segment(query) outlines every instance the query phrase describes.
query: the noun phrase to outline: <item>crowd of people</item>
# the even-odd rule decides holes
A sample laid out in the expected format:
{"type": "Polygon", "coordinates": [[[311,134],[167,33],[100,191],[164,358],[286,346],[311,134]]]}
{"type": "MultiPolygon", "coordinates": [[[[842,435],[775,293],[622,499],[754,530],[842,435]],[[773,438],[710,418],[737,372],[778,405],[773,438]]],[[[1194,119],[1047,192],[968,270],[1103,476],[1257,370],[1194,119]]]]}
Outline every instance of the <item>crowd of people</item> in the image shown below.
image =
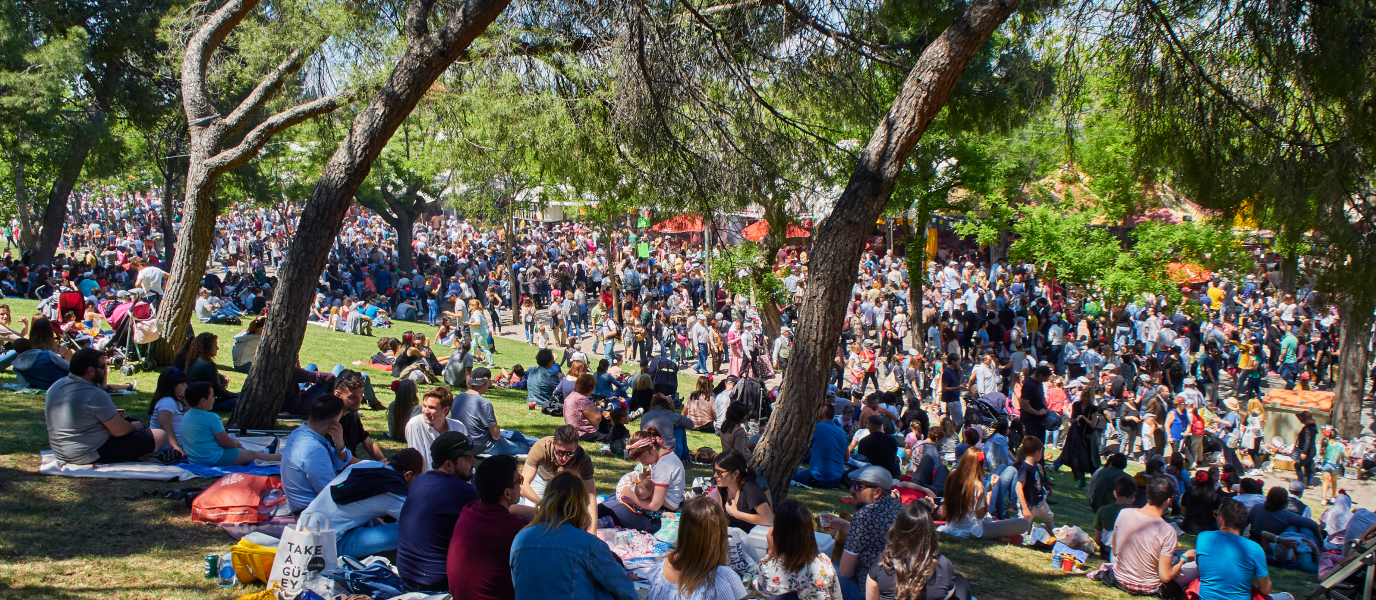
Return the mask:
{"type": "MultiPolygon", "coordinates": [[[[1372,341],[1342,339],[1336,313],[1310,288],[1283,293],[1273,256],[1259,253],[1258,270],[1186,285],[1180,302],[1147,294],[1125,307],[1106,307],[1093,290],[1062,287],[1049,269],[1026,262],[988,264],[976,248],[948,236],[927,263],[926,286],[908,280],[908,258],[876,237],[862,255],[833,362],[829,390],[795,484],[848,490],[853,516],[817,515],[792,499],[775,503],[749,462],[791,356],[797,305],[808,282],[808,247],[784,247],[774,258],[774,273],[788,293],[778,305],[763,306],[710,281],[702,248],[681,237],[569,224],[528,224],[513,235],[443,213],[416,223],[410,268],[403,271],[394,231],[376,216],[351,208],[321,279],[310,322],[344,333],[379,337],[369,365],[392,373],[394,401],[384,406],[366,374],[338,365],[330,372],[297,367],[283,410],[304,419],[280,447],[247,448],[224,428],[221,417],[238,399],[217,365],[218,337],[194,334],[159,377],[145,424],[113,406],[102,339],[115,335],[114,310],[157,309],[168,267],[159,261],[159,209],[151,198],[130,198],[72,215],[63,253],[52,267],[7,258],[0,285],[7,294],[45,299],[67,290],[81,293],[85,310],[13,321],[0,305],[0,332],[7,340],[0,367],[15,369],[23,386],[43,389],[50,444],[59,461],[82,464],[155,459],[218,466],[278,461],[290,511],[328,517],[341,554],[360,557],[392,550],[408,587],[468,598],[536,597],[567,588],[574,597],[635,598],[630,578],[595,530],[616,527],[655,533],[670,512],[679,517],[677,547],[648,574],[652,598],[732,599],[797,591],[804,598],[968,598],[968,584],[939,550],[939,535],[1034,544],[1055,527],[1049,475],[1067,466],[1095,513],[1094,542],[1112,564],[1098,579],[1132,593],[1178,597],[1195,580],[1204,598],[1243,598],[1253,587],[1269,593],[1268,565],[1316,571],[1318,558],[1354,507],[1336,485],[1335,469],[1362,449],[1335,437],[1304,412],[1293,448],[1296,482],[1262,494],[1258,476],[1265,455],[1263,389],[1269,379],[1306,390],[1332,386],[1340,344],[1372,341]],[[537,439],[502,427],[487,393],[494,387],[524,389],[528,406],[564,420],[552,435],[537,439]],[[746,573],[727,567],[729,530],[769,527],[769,555],[746,573]],[[499,368],[493,350],[507,326],[538,348],[534,365],[499,368]],[[633,465],[605,498],[597,497],[590,447],[633,465]],[[389,434],[408,448],[387,458],[361,422],[364,408],[388,410],[389,434]],[[1331,517],[1313,521],[1299,498],[1318,470],[1331,517]],[[722,449],[711,457],[689,454],[687,430],[717,434],[722,449]],[[686,475],[692,461],[712,464],[711,486],[694,491],[686,475]],[[823,528],[836,534],[838,560],[819,552],[815,533],[823,528]],[[1177,554],[1178,528],[1197,537],[1197,553],[1177,554]],[[692,374],[694,389],[679,391],[679,373],[692,374]]],[[[250,370],[294,212],[247,206],[223,216],[195,312],[200,324],[249,320],[231,351],[234,370],[250,370]]]]}

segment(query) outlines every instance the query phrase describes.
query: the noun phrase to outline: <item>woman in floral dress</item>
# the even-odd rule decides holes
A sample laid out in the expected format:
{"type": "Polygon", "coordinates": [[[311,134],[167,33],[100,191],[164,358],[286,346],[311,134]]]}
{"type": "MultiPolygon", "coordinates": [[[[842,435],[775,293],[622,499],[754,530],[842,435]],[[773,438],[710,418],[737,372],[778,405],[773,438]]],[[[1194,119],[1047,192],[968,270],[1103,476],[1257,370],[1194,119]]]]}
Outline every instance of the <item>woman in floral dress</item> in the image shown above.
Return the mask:
{"type": "Polygon", "coordinates": [[[828,600],[842,597],[836,570],[829,557],[819,553],[815,538],[812,516],[809,510],[796,500],[786,499],[776,505],[774,524],[768,535],[769,543],[768,556],[758,564],[759,575],[753,586],[762,596],[769,597],[793,591],[798,593],[800,600],[828,600]]]}

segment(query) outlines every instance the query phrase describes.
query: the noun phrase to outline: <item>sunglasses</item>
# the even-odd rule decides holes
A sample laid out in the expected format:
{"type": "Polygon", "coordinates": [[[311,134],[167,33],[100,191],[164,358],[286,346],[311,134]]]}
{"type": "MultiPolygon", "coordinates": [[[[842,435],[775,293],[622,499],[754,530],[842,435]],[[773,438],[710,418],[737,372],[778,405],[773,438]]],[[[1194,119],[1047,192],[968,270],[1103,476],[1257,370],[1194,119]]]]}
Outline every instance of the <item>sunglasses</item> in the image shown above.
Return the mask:
{"type": "Polygon", "coordinates": [[[857,482],[852,485],[852,492],[868,489],[879,489],[879,486],[867,483],[857,482]]]}
{"type": "Polygon", "coordinates": [[[573,457],[576,453],[576,451],[564,451],[555,449],[554,453],[557,457],[561,457],[568,458],[573,457]]]}

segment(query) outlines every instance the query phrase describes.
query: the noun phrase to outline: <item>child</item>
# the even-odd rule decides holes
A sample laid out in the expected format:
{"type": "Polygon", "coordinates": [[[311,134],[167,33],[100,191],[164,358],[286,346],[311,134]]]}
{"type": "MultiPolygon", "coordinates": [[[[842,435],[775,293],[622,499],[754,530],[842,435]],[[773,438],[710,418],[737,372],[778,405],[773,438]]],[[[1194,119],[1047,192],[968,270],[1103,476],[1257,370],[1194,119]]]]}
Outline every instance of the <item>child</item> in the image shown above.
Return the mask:
{"type": "Polygon", "coordinates": [[[1044,453],[1041,441],[1033,437],[1024,437],[1018,453],[1019,463],[1017,464],[1018,478],[1015,490],[1021,517],[1030,520],[1040,519],[1046,521],[1048,530],[1054,530],[1054,515],[1045,501],[1045,480],[1040,466],[1044,453]]]}
{"type": "Polygon", "coordinates": [[[610,414],[613,426],[608,442],[613,456],[624,458],[626,444],[630,435],[627,425],[630,419],[628,409],[623,403],[612,409],[610,414]]]}
{"type": "Polygon", "coordinates": [[[186,404],[191,407],[182,418],[183,436],[183,448],[189,461],[195,464],[215,466],[245,465],[259,459],[271,462],[280,462],[280,454],[269,454],[242,448],[241,443],[226,432],[220,417],[211,411],[214,403],[214,389],[208,382],[195,382],[186,387],[186,404]]]}
{"type": "Polygon", "coordinates": [[[1110,560],[1112,531],[1119,512],[1126,508],[1131,508],[1136,497],[1137,487],[1132,478],[1128,476],[1120,476],[1114,483],[1115,503],[1105,505],[1099,508],[1095,515],[1094,525],[1095,533],[1095,540],[1098,545],[1101,557],[1105,560],[1110,560]]]}
{"type": "Polygon", "coordinates": [[[653,500],[655,486],[653,480],[647,475],[642,479],[634,472],[625,474],[617,484],[618,494],[604,501],[599,507],[599,517],[610,516],[616,526],[624,528],[656,533],[661,525],[658,511],[648,511],[640,507],[640,504],[647,504],[653,500]],[[636,498],[636,502],[630,502],[623,499],[622,494],[630,493],[636,498]]]}

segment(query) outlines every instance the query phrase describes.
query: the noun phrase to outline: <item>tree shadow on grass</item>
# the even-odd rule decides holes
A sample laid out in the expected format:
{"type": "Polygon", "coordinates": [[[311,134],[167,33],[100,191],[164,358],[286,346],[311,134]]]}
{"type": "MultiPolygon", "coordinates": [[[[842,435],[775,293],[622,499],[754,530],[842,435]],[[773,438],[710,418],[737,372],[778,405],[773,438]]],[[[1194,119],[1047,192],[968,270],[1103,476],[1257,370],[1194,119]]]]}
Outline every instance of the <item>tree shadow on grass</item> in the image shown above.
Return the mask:
{"type": "MultiPolygon", "coordinates": [[[[51,586],[33,586],[11,587],[0,582],[0,596],[8,600],[89,600],[97,598],[110,598],[130,591],[130,587],[86,587],[74,589],[67,589],[51,586]]],[[[202,596],[206,593],[202,587],[188,586],[167,585],[163,586],[138,586],[139,591],[165,598],[179,593],[183,595],[202,596]]]]}
{"type": "Polygon", "coordinates": [[[182,502],[164,499],[162,495],[171,490],[208,485],[211,479],[166,482],[73,478],[39,475],[37,456],[0,458],[0,478],[0,557],[7,561],[34,559],[60,560],[77,557],[126,557],[156,550],[172,551],[225,544],[231,540],[219,527],[191,522],[189,508],[182,502]]]}

